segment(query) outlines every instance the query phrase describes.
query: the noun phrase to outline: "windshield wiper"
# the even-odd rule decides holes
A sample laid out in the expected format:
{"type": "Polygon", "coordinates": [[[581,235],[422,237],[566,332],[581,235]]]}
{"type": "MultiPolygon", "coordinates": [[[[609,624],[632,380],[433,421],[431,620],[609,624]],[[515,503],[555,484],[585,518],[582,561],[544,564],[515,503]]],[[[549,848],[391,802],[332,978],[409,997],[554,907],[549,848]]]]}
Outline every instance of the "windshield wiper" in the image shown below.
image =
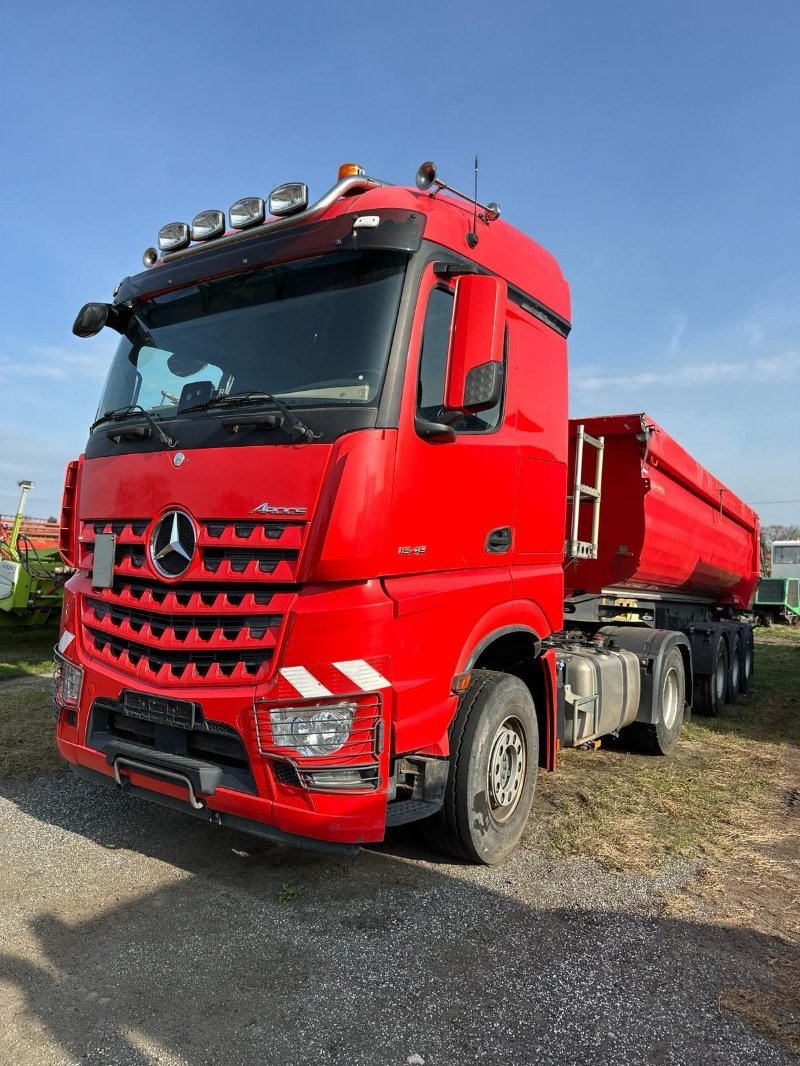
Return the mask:
{"type": "Polygon", "coordinates": [[[213,397],[204,401],[181,409],[181,414],[192,411],[208,409],[247,406],[271,401],[302,440],[313,440],[318,436],[309,427],[293,414],[287,406],[273,394],[261,391],[249,391],[213,397]]]}
{"type": "Polygon", "coordinates": [[[130,405],[118,409],[104,412],[90,427],[90,433],[99,426],[107,422],[123,421],[136,414],[141,414],[154,432],[157,438],[169,448],[177,447],[178,442],[167,435],[147,411],[140,405],[130,405]]]}

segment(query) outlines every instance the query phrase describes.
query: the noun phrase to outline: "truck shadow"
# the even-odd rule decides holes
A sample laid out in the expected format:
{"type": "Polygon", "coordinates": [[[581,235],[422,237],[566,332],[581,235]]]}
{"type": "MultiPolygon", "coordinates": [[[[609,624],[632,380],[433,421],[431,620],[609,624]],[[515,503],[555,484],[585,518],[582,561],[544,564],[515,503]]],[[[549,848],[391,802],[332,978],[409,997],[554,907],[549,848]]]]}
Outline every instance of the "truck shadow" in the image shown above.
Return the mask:
{"type": "MultiPolygon", "coordinates": [[[[10,1062],[98,1060],[128,1066],[191,1064],[403,1063],[418,1054],[430,1065],[504,1060],[510,1063],[790,1063],[789,1056],[717,1005],[725,987],[767,987],[774,941],[750,932],[629,912],[625,895],[599,906],[595,885],[564,886],[564,899],[585,891],[586,906],[563,906],[557,885],[546,905],[536,890],[537,867],[525,847],[499,870],[433,864],[414,852],[409,832],[396,834],[388,845],[347,858],[291,850],[193,821],[173,812],[57,774],[2,786],[7,799],[41,825],[36,836],[27,823],[19,840],[37,840],[37,850],[23,849],[5,878],[24,920],[6,924],[0,974],[12,995],[0,1009],[10,1062]]],[[[553,876],[568,879],[587,874],[566,862],[553,876]]]]}

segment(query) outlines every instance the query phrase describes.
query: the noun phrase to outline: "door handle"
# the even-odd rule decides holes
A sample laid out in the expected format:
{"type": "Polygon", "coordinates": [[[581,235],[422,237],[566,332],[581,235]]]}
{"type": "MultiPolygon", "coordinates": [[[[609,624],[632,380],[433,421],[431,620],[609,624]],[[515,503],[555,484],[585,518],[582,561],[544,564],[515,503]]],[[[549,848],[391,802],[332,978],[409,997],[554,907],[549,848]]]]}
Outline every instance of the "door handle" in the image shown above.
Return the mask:
{"type": "Polygon", "coordinates": [[[510,549],[512,542],[512,531],[511,527],[501,527],[491,531],[488,535],[485,546],[486,553],[505,553],[510,549]]]}

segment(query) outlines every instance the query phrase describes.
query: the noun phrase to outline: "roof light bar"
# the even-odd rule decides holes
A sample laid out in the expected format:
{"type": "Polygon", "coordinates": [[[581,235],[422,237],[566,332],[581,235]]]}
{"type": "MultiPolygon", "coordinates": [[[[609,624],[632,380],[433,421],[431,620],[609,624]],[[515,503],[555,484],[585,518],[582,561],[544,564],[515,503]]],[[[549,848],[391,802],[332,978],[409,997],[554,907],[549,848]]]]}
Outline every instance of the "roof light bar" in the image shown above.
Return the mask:
{"type": "Polygon", "coordinates": [[[304,209],[308,203],[308,189],[305,183],[287,183],[273,189],[269,196],[269,210],[272,215],[279,216],[289,215],[304,209]]]}
{"type": "Polygon", "coordinates": [[[241,230],[263,222],[265,218],[265,203],[262,197],[246,197],[239,200],[230,207],[229,212],[230,224],[232,228],[241,230]]]}
{"type": "Polygon", "coordinates": [[[172,222],[160,228],[158,235],[158,243],[159,249],[163,252],[168,252],[180,249],[188,245],[190,240],[190,228],[188,224],[183,222],[172,222]]]}
{"type": "Polygon", "coordinates": [[[197,214],[193,220],[191,228],[191,239],[195,241],[205,241],[221,235],[225,230],[225,212],[211,209],[197,214]]]}

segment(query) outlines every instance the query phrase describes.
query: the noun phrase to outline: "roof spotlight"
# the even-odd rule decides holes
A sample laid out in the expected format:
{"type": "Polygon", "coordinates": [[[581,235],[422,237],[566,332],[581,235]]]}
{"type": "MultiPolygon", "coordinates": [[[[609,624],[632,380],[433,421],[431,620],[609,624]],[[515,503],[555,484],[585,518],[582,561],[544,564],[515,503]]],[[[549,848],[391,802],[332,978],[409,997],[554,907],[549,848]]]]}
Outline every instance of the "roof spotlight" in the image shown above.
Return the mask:
{"type": "Polygon", "coordinates": [[[208,210],[197,214],[193,220],[191,228],[191,239],[195,241],[205,241],[221,235],[225,229],[225,212],[218,210],[208,210]]]}
{"type": "Polygon", "coordinates": [[[190,238],[189,224],[182,222],[172,222],[160,228],[158,235],[158,247],[163,252],[175,251],[188,245],[190,238]]]}
{"type": "Polygon", "coordinates": [[[263,222],[265,218],[265,203],[262,197],[246,197],[239,200],[230,207],[229,212],[230,226],[235,229],[244,229],[263,222]]]}
{"type": "Polygon", "coordinates": [[[144,265],[149,268],[155,265],[158,260],[158,251],[152,247],[148,247],[143,254],[142,260],[144,265]]]}
{"type": "Polygon", "coordinates": [[[272,215],[280,216],[292,214],[304,209],[308,202],[308,189],[305,183],[287,183],[273,189],[269,196],[269,210],[272,215]]]}

